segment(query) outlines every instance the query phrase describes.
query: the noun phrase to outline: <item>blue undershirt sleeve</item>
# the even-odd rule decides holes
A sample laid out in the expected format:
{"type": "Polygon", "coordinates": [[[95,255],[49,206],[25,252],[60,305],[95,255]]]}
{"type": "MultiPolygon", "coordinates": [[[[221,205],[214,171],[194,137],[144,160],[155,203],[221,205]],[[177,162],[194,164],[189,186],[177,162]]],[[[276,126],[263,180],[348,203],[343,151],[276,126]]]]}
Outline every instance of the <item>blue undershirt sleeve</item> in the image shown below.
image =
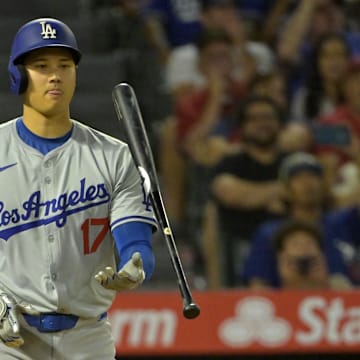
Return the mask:
{"type": "Polygon", "coordinates": [[[142,258],[144,271],[146,276],[145,279],[149,279],[153,273],[155,264],[155,260],[151,244],[152,230],[152,225],[142,222],[128,222],[113,229],[112,233],[120,259],[117,271],[119,271],[130,259],[134,252],[140,252],[142,258]]]}

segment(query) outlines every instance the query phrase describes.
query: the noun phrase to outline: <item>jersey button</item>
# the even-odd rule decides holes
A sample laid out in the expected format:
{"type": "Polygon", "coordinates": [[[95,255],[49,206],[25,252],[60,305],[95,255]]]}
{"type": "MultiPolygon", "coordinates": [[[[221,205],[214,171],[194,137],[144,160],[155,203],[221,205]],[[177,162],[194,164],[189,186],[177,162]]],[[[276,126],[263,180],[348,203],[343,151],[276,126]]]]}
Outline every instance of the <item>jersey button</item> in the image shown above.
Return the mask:
{"type": "Polygon", "coordinates": [[[46,287],[48,291],[52,291],[55,290],[55,286],[50,282],[47,282],[46,285],[46,287]]]}
{"type": "Polygon", "coordinates": [[[49,242],[53,242],[55,237],[54,236],[53,234],[50,234],[48,237],[49,242]]]}
{"type": "Polygon", "coordinates": [[[45,176],[45,182],[46,184],[50,184],[52,182],[51,178],[47,176],[46,178],[45,176]]]}
{"type": "Polygon", "coordinates": [[[57,278],[57,275],[54,273],[52,275],[51,273],[51,278],[54,282],[57,278]]]}
{"type": "Polygon", "coordinates": [[[45,168],[50,168],[51,166],[51,162],[52,161],[48,160],[44,163],[45,168]]]}

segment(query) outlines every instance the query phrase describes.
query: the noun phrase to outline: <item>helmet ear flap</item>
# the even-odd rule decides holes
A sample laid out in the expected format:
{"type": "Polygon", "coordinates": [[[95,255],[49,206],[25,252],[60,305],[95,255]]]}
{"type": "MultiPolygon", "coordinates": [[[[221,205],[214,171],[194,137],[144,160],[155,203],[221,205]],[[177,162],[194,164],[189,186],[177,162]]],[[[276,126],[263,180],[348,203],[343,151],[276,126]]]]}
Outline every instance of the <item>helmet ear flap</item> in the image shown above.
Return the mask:
{"type": "Polygon", "coordinates": [[[17,95],[18,95],[26,91],[28,84],[28,79],[26,71],[25,66],[21,64],[16,64],[18,65],[12,65],[9,67],[10,81],[10,88],[13,93],[17,95]]]}

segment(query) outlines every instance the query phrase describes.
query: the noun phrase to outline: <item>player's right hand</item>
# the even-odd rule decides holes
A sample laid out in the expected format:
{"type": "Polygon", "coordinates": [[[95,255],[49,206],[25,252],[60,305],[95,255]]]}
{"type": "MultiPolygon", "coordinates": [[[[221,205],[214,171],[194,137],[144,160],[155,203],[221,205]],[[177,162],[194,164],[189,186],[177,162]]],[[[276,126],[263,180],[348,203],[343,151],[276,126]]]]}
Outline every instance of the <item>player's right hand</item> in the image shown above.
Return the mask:
{"type": "Polygon", "coordinates": [[[0,339],[6,346],[13,347],[18,347],[23,345],[24,341],[20,334],[20,327],[18,317],[20,313],[25,313],[33,315],[37,315],[39,313],[31,307],[31,305],[21,302],[16,302],[14,298],[10,295],[5,293],[0,293],[0,339]]]}
{"type": "Polygon", "coordinates": [[[132,257],[122,268],[119,272],[115,272],[112,267],[107,267],[103,270],[98,272],[95,276],[95,278],[104,288],[114,290],[116,291],[129,290],[133,289],[137,287],[144,281],[145,277],[145,273],[143,269],[143,265],[141,256],[139,252],[135,252],[132,257]]]}

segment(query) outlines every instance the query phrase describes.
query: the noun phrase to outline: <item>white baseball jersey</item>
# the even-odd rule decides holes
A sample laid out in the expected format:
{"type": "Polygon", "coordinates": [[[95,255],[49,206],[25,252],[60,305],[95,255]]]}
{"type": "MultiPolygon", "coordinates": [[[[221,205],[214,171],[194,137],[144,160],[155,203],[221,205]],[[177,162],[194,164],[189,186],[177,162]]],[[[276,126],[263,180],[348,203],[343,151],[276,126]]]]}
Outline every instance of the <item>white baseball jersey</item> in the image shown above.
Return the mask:
{"type": "Polygon", "coordinates": [[[144,192],[140,176],[133,162],[128,146],[124,143],[75,121],[71,138],[64,144],[44,155],[23,142],[16,133],[16,119],[0,125],[0,255],[0,288],[21,299],[30,303],[40,312],[59,312],[75,314],[81,317],[95,317],[106,311],[112,302],[116,292],[104,288],[94,279],[94,275],[106,266],[116,267],[116,251],[110,230],[119,225],[133,221],[140,221],[156,225],[155,219],[144,192]]]}

